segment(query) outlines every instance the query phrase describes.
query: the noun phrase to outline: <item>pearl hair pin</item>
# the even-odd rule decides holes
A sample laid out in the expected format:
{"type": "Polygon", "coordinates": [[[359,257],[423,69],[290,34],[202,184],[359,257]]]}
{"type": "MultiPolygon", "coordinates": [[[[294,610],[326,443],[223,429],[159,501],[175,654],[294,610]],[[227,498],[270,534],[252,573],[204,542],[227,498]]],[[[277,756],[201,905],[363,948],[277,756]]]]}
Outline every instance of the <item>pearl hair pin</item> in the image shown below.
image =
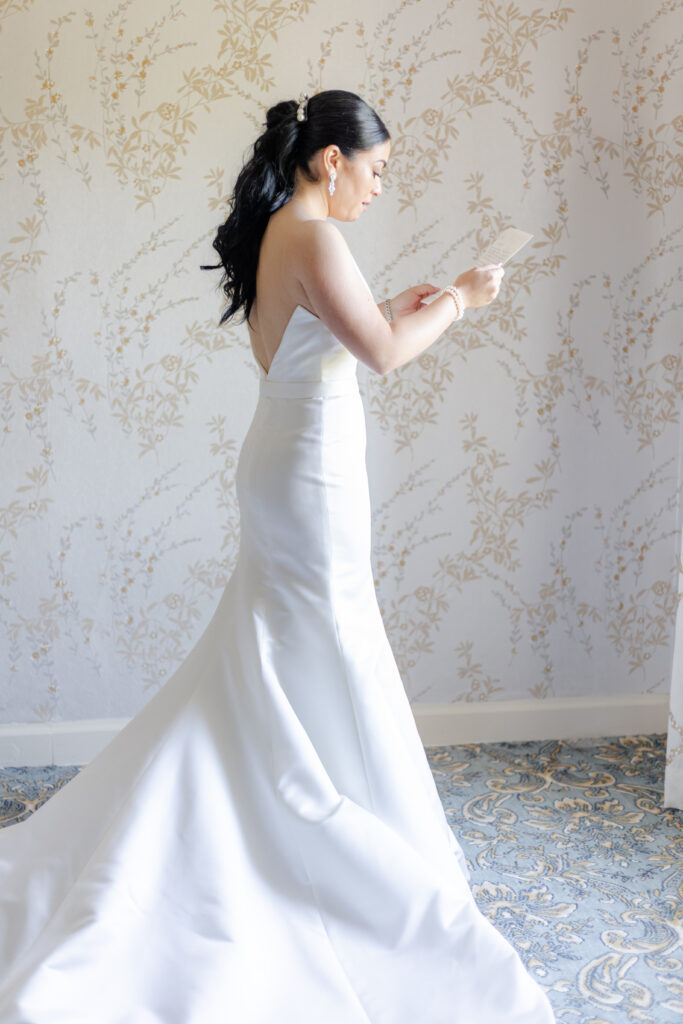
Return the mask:
{"type": "Polygon", "coordinates": [[[384,301],[385,317],[388,322],[393,322],[393,315],[391,310],[390,301],[387,297],[384,301]]]}
{"type": "Polygon", "coordinates": [[[299,99],[296,116],[299,123],[307,119],[307,106],[309,97],[307,93],[301,93],[299,99]]]}

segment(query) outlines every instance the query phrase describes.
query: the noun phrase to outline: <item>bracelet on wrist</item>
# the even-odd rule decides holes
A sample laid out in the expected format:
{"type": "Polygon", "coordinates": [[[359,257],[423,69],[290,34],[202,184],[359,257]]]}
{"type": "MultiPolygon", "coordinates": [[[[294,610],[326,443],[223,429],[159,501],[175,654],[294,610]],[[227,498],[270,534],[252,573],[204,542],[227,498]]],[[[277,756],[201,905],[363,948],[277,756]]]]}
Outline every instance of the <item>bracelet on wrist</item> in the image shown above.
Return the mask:
{"type": "Polygon", "coordinates": [[[388,322],[392,322],[393,318],[393,315],[391,310],[390,301],[387,297],[384,301],[384,307],[385,317],[388,322]]]}
{"type": "Polygon", "coordinates": [[[464,301],[460,292],[454,285],[449,285],[441,291],[440,295],[449,294],[455,303],[456,307],[456,321],[461,319],[463,317],[465,308],[464,301]]]}

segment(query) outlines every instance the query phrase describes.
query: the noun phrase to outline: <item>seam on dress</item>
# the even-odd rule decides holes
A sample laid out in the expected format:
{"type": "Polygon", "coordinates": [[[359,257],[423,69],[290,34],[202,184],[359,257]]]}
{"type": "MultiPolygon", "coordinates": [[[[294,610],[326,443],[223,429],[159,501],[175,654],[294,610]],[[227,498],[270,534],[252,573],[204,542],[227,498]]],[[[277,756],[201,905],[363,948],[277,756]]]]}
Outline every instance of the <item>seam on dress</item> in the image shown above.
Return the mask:
{"type": "MultiPolygon", "coordinates": [[[[353,716],[368,794],[373,813],[376,813],[375,799],[371,783],[361,737],[355,703],[351,696],[343,642],[341,638],[338,619],[335,612],[333,572],[330,572],[328,583],[329,602],[340,659],[341,666],[346,682],[346,689],[353,716]]],[[[323,481],[323,499],[325,507],[325,516],[324,523],[329,550],[332,554],[331,565],[334,563],[332,539],[333,534],[330,525],[331,518],[326,475],[321,473],[323,481]]],[[[326,418],[323,410],[320,453],[322,463],[325,444],[326,418]]]]}
{"type": "Polygon", "coordinates": [[[297,837],[297,843],[299,850],[300,858],[306,877],[310,891],[312,894],[321,924],[330,947],[342,973],[348,983],[349,989],[355,998],[360,1010],[368,1024],[374,1024],[370,1016],[353,984],[351,979],[338,953],[334,942],[328,930],[318,896],[317,888],[315,884],[311,879],[307,868],[305,856],[302,851],[300,841],[297,837]]]}

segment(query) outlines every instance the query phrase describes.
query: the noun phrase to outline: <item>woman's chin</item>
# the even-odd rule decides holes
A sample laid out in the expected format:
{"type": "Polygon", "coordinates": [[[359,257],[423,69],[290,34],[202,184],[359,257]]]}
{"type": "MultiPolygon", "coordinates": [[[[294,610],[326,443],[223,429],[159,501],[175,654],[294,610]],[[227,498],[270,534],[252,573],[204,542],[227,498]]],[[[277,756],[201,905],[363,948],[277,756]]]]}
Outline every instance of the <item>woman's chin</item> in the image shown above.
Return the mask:
{"type": "Polygon", "coordinates": [[[359,219],[363,211],[363,206],[354,210],[348,210],[343,213],[338,212],[330,215],[332,218],[342,222],[352,222],[359,219]]]}

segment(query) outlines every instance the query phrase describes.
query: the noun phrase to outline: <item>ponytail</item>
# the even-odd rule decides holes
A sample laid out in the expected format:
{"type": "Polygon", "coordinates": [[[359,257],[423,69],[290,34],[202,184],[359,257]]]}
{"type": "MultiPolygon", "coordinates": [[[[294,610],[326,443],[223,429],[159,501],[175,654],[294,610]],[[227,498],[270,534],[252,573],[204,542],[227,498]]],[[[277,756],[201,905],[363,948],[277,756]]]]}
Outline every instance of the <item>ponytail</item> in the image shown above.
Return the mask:
{"type": "Polygon", "coordinates": [[[227,298],[227,304],[218,323],[229,321],[239,310],[244,309],[244,319],[248,320],[256,295],[256,274],[261,244],[270,216],[293,196],[297,168],[310,181],[317,181],[309,166],[311,157],[320,149],[335,143],[348,159],[357,152],[369,149],[389,138],[388,130],[373,109],[355,94],[341,90],[328,90],[312,96],[308,102],[306,120],[297,120],[297,103],[293,100],[283,101],[267,110],[265,130],[254,144],[252,155],[239,172],[230,201],[228,218],[218,229],[212,245],[221,259],[216,265],[203,265],[201,269],[224,269],[220,284],[227,298]]]}

